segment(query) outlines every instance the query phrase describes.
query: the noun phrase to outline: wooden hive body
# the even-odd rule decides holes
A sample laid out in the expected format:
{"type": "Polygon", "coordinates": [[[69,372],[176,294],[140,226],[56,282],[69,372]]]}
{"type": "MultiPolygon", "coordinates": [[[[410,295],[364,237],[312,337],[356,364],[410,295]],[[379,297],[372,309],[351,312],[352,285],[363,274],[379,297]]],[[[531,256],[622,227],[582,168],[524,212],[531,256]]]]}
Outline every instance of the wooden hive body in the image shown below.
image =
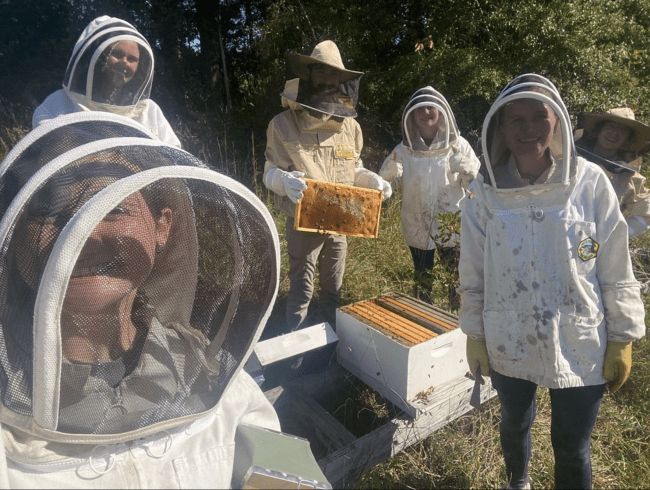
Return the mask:
{"type": "Polygon", "coordinates": [[[457,317],[440,309],[400,293],[391,293],[380,297],[346,306],[337,310],[336,330],[339,340],[337,351],[339,363],[393,403],[413,417],[426,409],[428,399],[437,387],[452,379],[465,374],[468,370],[465,353],[466,337],[458,327],[457,317]]]}

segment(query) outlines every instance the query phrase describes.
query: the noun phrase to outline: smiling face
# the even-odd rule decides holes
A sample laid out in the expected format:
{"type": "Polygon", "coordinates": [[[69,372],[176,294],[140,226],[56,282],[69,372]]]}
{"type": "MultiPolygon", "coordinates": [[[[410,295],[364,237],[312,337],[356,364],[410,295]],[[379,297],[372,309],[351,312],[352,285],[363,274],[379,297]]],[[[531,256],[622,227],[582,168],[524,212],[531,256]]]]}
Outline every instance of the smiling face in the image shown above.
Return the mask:
{"type": "Polygon", "coordinates": [[[608,157],[614,155],[628,139],[630,137],[631,131],[627,126],[610,121],[606,121],[600,131],[599,131],[596,143],[594,146],[594,153],[603,157],[608,157]]]}
{"type": "Polygon", "coordinates": [[[83,313],[90,314],[110,311],[119,306],[124,299],[129,297],[141,286],[152,271],[157,247],[164,247],[170,230],[172,215],[170,208],[163,208],[158,217],[154,217],[141,193],[136,193],[126,199],[105,217],[89,237],[78,258],[70,279],[64,303],[64,310],[69,313],[83,313]]]}
{"type": "Polygon", "coordinates": [[[433,139],[437,132],[440,121],[440,114],[439,110],[432,106],[423,106],[414,110],[413,117],[422,137],[426,139],[433,139]]]}
{"type": "Polygon", "coordinates": [[[107,80],[111,80],[113,85],[117,87],[129,82],[133,77],[137,71],[139,63],[140,55],[138,44],[134,41],[123,40],[114,44],[107,49],[108,54],[104,68],[104,73],[106,74],[107,80]]]}
{"type": "Polygon", "coordinates": [[[558,124],[558,118],[550,107],[542,102],[532,98],[516,100],[504,106],[500,122],[500,130],[507,146],[518,163],[522,160],[539,160],[543,158],[546,150],[550,144],[558,124]]]}
{"type": "Polygon", "coordinates": [[[99,102],[115,104],[119,104],[121,89],[134,78],[141,63],[139,46],[135,41],[123,40],[109,46],[102,55],[105,60],[97,65],[96,80],[94,83],[93,98],[99,102]]]}

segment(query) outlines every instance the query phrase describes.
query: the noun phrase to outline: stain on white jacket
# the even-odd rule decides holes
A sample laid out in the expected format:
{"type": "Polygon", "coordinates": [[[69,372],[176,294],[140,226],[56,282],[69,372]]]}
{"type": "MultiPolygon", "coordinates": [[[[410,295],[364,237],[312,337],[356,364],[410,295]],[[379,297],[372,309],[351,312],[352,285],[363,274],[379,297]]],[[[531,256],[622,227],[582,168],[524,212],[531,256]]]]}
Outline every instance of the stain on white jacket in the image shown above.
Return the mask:
{"type": "Polygon", "coordinates": [[[490,149],[489,119],[495,114],[499,105],[531,93],[510,94],[499,96],[484,123],[483,142],[486,166],[469,188],[471,197],[463,202],[461,220],[460,292],[462,300],[460,323],[462,330],[471,338],[486,341],[491,369],[507,376],[528,380],[545,387],[560,388],[604,384],[603,369],[604,355],[608,341],[631,342],[645,335],[644,311],[639,284],[634,277],[628,247],[627,225],[620,211],[617,198],[607,176],[599,167],[575,155],[571,130],[566,111],[557,93],[554,107],[560,116],[561,132],[565,145],[553,158],[563,178],[553,178],[547,183],[504,189],[495,186],[490,149]],[[597,248],[595,256],[588,254],[595,241],[597,248]]]}

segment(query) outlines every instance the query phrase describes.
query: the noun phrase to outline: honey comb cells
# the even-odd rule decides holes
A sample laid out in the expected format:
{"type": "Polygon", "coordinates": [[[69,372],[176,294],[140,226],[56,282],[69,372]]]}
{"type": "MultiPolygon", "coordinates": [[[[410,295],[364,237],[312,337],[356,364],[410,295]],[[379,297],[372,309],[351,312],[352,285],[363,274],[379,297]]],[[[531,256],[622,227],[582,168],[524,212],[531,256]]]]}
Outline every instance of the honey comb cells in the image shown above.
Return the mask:
{"type": "Polygon", "coordinates": [[[345,185],[305,179],[308,187],[303,193],[303,197],[297,205],[294,226],[295,230],[376,238],[378,234],[381,209],[382,195],[380,191],[345,185]]]}

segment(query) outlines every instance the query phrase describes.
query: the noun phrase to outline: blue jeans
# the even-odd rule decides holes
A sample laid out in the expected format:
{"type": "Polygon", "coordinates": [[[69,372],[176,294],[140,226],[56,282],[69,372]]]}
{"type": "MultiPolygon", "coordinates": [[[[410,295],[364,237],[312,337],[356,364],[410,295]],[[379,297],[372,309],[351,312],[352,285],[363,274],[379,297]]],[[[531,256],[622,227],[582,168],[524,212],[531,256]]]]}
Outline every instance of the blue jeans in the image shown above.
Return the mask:
{"type": "MultiPolygon", "coordinates": [[[[592,477],[590,454],[591,433],[595,425],[600,405],[606,385],[601,385],[550,390],[551,406],[551,437],[555,460],[555,488],[582,489],[591,489],[592,477]]],[[[501,419],[500,430],[501,442],[510,488],[520,488],[526,483],[528,476],[528,465],[531,454],[531,429],[536,413],[536,405],[535,396],[537,385],[529,381],[510,377],[491,371],[492,384],[498,394],[501,404],[501,419]]]]}

